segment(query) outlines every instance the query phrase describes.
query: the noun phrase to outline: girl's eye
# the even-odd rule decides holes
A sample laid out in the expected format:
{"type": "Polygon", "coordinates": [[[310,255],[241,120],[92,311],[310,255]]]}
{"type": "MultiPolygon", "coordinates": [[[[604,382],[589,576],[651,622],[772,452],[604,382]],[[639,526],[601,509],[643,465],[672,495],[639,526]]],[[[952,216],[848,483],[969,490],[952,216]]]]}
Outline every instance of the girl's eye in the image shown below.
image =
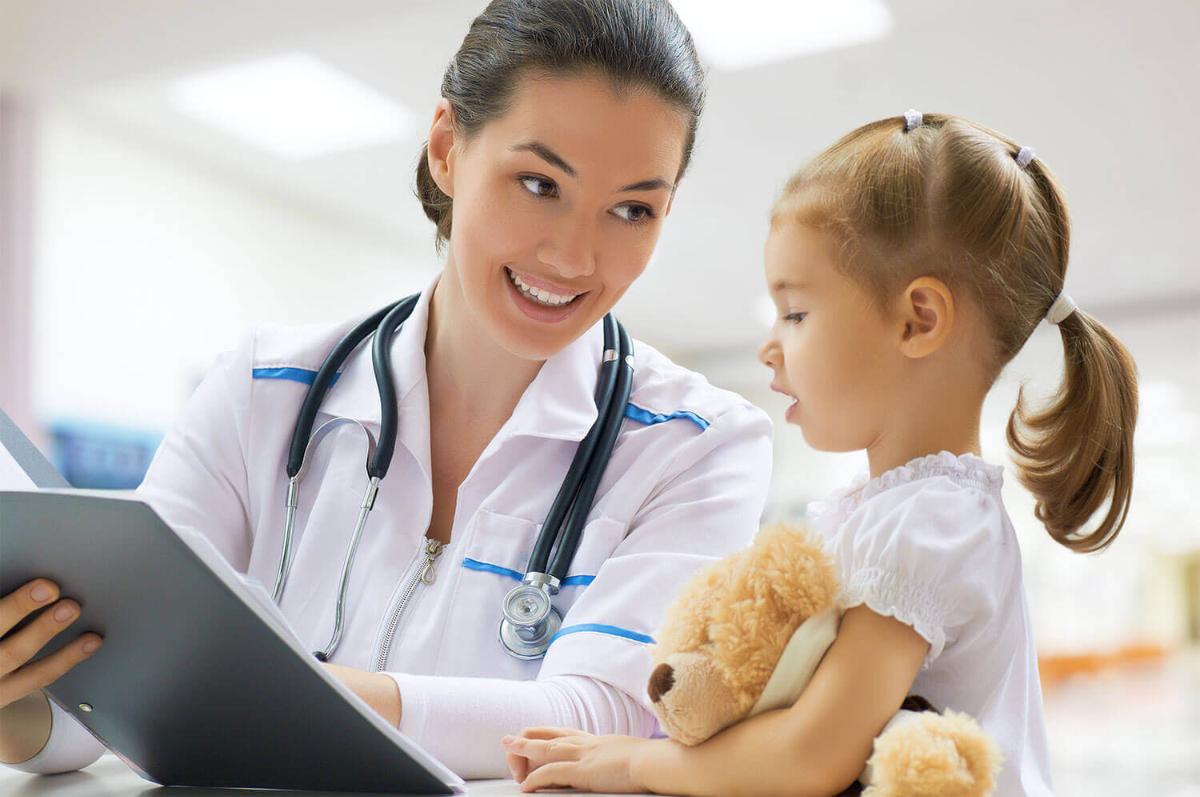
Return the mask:
{"type": "Polygon", "coordinates": [[[784,320],[794,323],[798,323],[803,321],[807,315],[807,312],[793,312],[784,316],[784,320]]]}
{"type": "Polygon", "coordinates": [[[531,176],[523,176],[517,179],[530,193],[540,197],[552,197],[557,196],[557,187],[553,182],[541,177],[531,176]]]}
{"type": "Polygon", "coordinates": [[[628,205],[621,205],[614,209],[613,213],[623,220],[631,224],[637,224],[642,223],[655,216],[648,206],[637,204],[630,204],[628,205]]]}

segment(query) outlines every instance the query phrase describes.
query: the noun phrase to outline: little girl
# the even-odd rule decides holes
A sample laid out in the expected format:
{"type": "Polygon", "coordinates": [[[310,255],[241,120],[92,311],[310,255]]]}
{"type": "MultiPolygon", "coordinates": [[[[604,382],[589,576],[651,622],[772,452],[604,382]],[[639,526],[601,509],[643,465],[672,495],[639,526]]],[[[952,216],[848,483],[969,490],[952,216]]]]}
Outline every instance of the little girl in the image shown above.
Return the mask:
{"type": "Polygon", "coordinates": [[[759,357],[774,373],[772,388],[794,399],[785,415],[817,450],[867,450],[870,473],[809,509],[809,522],[824,538],[840,572],[845,611],[839,635],[795,705],[753,717],[690,749],[669,740],[590,735],[563,729],[532,729],[504,740],[514,778],[528,791],[552,787],[697,795],[833,795],[852,784],[871,752],[872,741],[909,692],[975,717],[1005,753],[995,793],[1007,797],[1052,794],[1037,665],[1016,537],[1001,500],[1002,469],[979,458],[980,407],[997,376],[1043,319],[1059,327],[1065,354],[1065,379],[1047,407],[1031,411],[1019,396],[1007,430],[1022,482],[1037,499],[1036,515],[1054,539],[1074,552],[1098,551],[1112,543],[1128,512],[1133,476],[1132,442],[1137,410],[1135,365],[1122,344],[1062,292],[1068,261],[1069,225],[1065,203],[1053,176],[1030,149],[967,119],[913,112],[859,127],[794,175],[775,207],[766,252],[766,277],[779,317],[759,357]]]}

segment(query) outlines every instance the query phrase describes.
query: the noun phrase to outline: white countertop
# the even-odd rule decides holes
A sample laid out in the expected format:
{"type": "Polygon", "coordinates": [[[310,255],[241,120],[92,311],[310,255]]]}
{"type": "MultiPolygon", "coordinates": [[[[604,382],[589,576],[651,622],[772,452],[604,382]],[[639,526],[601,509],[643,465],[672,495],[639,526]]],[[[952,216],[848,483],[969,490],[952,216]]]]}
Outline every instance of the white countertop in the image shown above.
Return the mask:
{"type": "MultiPolygon", "coordinates": [[[[279,790],[275,791],[253,790],[162,787],[143,779],[113,755],[105,754],[92,765],[80,771],[55,775],[28,775],[0,765],[0,797],[175,797],[279,797],[321,795],[328,797],[344,793],[279,790]]],[[[510,780],[468,781],[466,793],[472,797],[512,797],[522,794],[517,784],[510,780]]]]}

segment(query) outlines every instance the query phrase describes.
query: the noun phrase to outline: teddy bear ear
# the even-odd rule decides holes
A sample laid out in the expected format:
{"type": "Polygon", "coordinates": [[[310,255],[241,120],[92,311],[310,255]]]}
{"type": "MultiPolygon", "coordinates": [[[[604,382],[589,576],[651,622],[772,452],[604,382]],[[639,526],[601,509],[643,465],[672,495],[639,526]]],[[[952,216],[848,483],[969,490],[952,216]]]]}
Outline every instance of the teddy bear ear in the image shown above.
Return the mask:
{"type": "Polygon", "coordinates": [[[818,537],[797,525],[771,524],[763,529],[755,540],[747,566],[753,572],[747,573],[747,582],[751,589],[771,594],[778,605],[789,607],[804,617],[811,617],[834,603],[838,590],[836,572],[818,537]]]}

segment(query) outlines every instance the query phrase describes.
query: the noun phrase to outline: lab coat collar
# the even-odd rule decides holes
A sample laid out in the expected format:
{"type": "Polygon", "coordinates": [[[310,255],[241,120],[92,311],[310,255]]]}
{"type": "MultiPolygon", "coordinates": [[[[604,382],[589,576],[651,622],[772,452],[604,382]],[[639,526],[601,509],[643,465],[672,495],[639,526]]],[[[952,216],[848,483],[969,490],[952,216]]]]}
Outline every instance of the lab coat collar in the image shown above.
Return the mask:
{"type": "MultiPolygon", "coordinates": [[[[353,418],[378,427],[381,420],[379,397],[372,361],[373,336],[359,346],[344,365],[337,382],[330,390],[321,410],[336,417],[353,418]]],[[[391,349],[392,372],[397,401],[401,409],[411,400],[419,398],[411,395],[416,387],[425,381],[425,367],[424,344],[431,296],[440,276],[440,272],[422,291],[410,316],[392,340],[391,349]]],[[[427,416],[427,388],[424,402],[427,416]]]]}
{"type": "MultiPolygon", "coordinates": [[[[528,436],[577,441],[582,440],[598,416],[594,401],[594,392],[603,350],[603,325],[599,322],[547,360],[519,400],[512,415],[500,431],[495,442],[514,436],[528,436]]],[[[422,292],[410,317],[393,340],[391,353],[399,412],[399,440],[422,461],[428,473],[429,427],[429,401],[424,349],[431,297],[440,277],[440,272],[422,292]]],[[[380,420],[379,401],[368,340],[352,355],[325,401],[322,411],[337,416],[354,418],[378,427],[380,420]]]]}

